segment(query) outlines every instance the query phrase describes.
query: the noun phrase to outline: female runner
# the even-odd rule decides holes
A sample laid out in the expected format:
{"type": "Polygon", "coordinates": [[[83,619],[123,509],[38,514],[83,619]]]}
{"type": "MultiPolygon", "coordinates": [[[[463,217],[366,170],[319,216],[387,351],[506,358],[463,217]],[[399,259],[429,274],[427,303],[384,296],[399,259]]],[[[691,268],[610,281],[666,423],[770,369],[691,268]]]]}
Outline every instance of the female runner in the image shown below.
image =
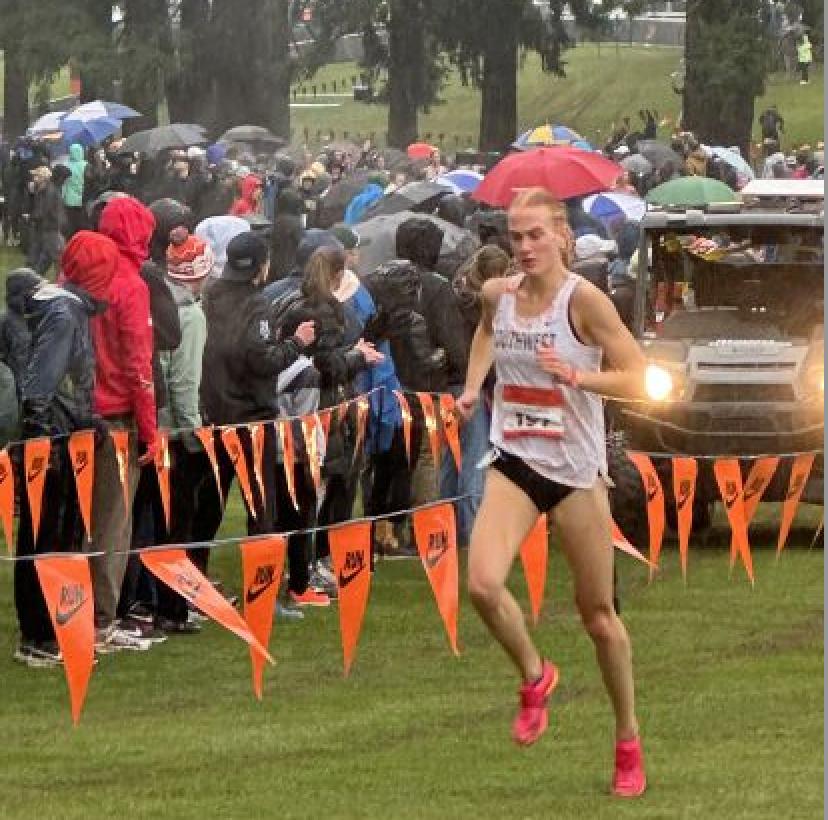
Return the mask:
{"type": "Polygon", "coordinates": [[[637,797],[647,787],[635,708],[630,640],[613,606],[613,562],[602,397],[638,397],[644,394],[645,359],[608,298],[601,291],[567,269],[574,245],[564,206],[542,188],[521,191],[509,209],[509,230],[518,276],[485,282],[483,314],[473,340],[464,394],[458,399],[458,410],[464,418],[471,414],[492,363],[497,368],[491,435],[494,448],[470,545],[468,578],[470,597],[486,625],[516,665],[522,677],[519,711],[513,723],[513,739],[520,745],[533,744],[548,727],[547,701],[558,681],[558,668],[539,654],[528,633],[519,605],[504,586],[516,554],[541,513],[549,511],[574,578],[576,605],[593,644],[615,716],[616,744],[613,793],[620,797],[637,797]]]}

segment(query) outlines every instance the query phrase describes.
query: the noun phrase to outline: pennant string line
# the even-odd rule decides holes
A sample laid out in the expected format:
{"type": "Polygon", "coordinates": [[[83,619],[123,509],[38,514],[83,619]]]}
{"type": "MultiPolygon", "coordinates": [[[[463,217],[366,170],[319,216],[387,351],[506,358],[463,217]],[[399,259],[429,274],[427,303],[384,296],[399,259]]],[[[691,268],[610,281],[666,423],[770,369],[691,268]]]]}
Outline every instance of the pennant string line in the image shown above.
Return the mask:
{"type": "Polygon", "coordinates": [[[177,549],[212,548],[230,546],[243,541],[247,543],[267,540],[276,537],[286,538],[333,530],[362,523],[369,523],[412,514],[421,510],[474,498],[481,498],[482,494],[465,494],[428,502],[416,507],[407,508],[376,516],[365,516],[341,522],[294,530],[248,535],[231,536],[222,539],[154,545],[125,550],[97,551],[46,552],[20,556],[10,556],[0,555],[0,559],[11,562],[34,560],[46,558],[91,558],[112,555],[128,555],[177,549]]]}

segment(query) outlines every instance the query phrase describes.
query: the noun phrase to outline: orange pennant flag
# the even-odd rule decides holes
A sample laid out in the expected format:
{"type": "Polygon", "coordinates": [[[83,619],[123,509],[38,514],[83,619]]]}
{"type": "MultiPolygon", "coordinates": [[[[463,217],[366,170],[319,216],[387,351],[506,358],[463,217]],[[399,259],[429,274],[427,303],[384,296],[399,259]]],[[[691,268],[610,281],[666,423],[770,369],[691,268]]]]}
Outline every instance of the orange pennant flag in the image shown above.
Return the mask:
{"type": "Polygon", "coordinates": [[[179,593],[197,609],[217,622],[246,642],[256,653],[269,663],[273,663],[272,658],[253,633],[239,613],[232,606],[212,585],[190,560],[185,550],[178,549],[146,550],[140,552],[141,561],[157,578],[179,593]]]}
{"type": "Polygon", "coordinates": [[[329,543],[333,568],[337,581],[339,600],[340,627],[343,651],[345,677],[349,674],[361,629],[370,588],[371,576],[370,566],[371,550],[371,522],[358,522],[343,525],[329,530],[329,543]]]}
{"type": "Polygon", "coordinates": [[[548,524],[546,515],[541,513],[536,523],[520,547],[520,555],[527,584],[533,623],[537,625],[543,602],[548,560],[548,524]]]}
{"type": "Polygon", "coordinates": [[[301,424],[306,452],[308,459],[310,472],[315,489],[318,495],[321,485],[321,468],[319,446],[319,442],[317,436],[317,430],[319,425],[319,421],[315,414],[301,418],[301,424]]]}
{"type": "Polygon", "coordinates": [[[110,430],[110,436],[113,442],[118,469],[119,479],[122,486],[125,510],[130,510],[130,489],[128,485],[129,438],[129,432],[125,430],[110,430]]]}
{"type": "Polygon", "coordinates": [[[94,662],[94,608],[91,577],[87,558],[80,556],[35,558],[35,567],[59,647],[63,657],[63,664],[69,690],[73,724],[78,724],[94,662]]]}
{"type": "Polygon", "coordinates": [[[95,448],[94,431],[82,431],[71,434],[68,443],[68,448],[73,470],[80,509],[88,539],[91,539],[92,527],[92,494],[94,483],[94,474],[95,448]]]}
{"type": "Polygon", "coordinates": [[[356,422],[357,426],[356,437],[354,448],[354,459],[358,458],[365,439],[365,435],[367,422],[370,412],[370,404],[368,399],[361,395],[356,401],[356,422]]]}
{"type": "Polygon", "coordinates": [[[253,471],[263,505],[265,504],[265,490],[263,469],[265,432],[263,424],[258,423],[248,425],[248,429],[250,434],[253,459],[253,471]]]}
{"type": "Polygon", "coordinates": [[[13,535],[14,535],[13,525],[15,501],[15,488],[13,467],[7,449],[4,448],[0,453],[0,516],[9,555],[13,555],[14,547],[13,535]]]}
{"type": "Polygon", "coordinates": [[[237,430],[231,426],[222,430],[221,435],[222,441],[238,478],[247,507],[254,519],[257,518],[257,511],[252,492],[247,464],[240,439],[237,430]]]}
{"type": "Polygon", "coordinates": [[[455,398],[450,394],[440,394],[439,399],[441,418],[447,443],[452,454],[458,474],[462,467],[462,457],[455,406],[455,398]]]}
{"type": "Polygon", "coordinates": [[[740,465],[737,459],[719,459],[714,462],[714,474],[725,506],[725,510],[730,524],[737,551],[741,558],[752,584],[754,580],[752,561],[747,532],[747,523],[740,465]]]}
{"type": "Polygon", "coordinates": [[[295,456],[292,429],[290,421],[282,421],[277,423],[278,427],[283,456],[283,468],[285,473],[286,485],[294,507],[298,512],[299,508],[297,500],[295,485],[295,456]]]}
{"type": "Polygon", "coordinates": [[[457,643],[457,622],[459,602],[459,574],[456,541],[456,526],[454,510],[452,504],[442,504],[437,506],[421,509],[414,512],[412,518],[418,551],[436,599],[438,609],[446,630],[451,648],[455,655],[459,655],[457,643]]]}
{"type": "Polygon", "coordinates": [[[432,395],[425,392],[417,392],[417,396],[423,411],[426,431],[428,435],[431,450],[435,465],[439,465],[440,461],[440,452],[436,418],[432,395]]]}
{"type": "Polygon", "coordinates": [[[392,391],[400,407],[405,448],[409,465],[411,462],[411,438],[412,416],[408,402],[402,392],[397,390],[392,391]]]}
{"type": "Polygon", "coordinates": [[[782,507],[782,519],[777,546],[777,557],[784,548],[797,510],[800,499],[808,480],[815,458],[814,453],[805,453],[795,457],[792,464],[788,488],[782,507]]]}
{"type": "Polygon", "coordinates": [[[650,575],[651,580],[658,565],[665,527],[665,500],[662,486],[656,470],[649,457],[642,453],[628,452],[628,456],[641,475],[646,495],[649,535],[649,557],[652,565],[650,575]]]}
{"type": "MultiPolygon", "coordinates": [[[[243,588],[244,594],[243,615],[252,633],[263,647],[268,647],[273,621],[274,610],[285,559],[286,541],[282,536],[271,536],[266,538],[241,541],[241,548],[243,572],[243,588]]],[[[258,700],[262,699],[264,661],[261,656],[251,648],[250,652],[251,658],[254,691],[258,700]]]]}
{"type": "Polygon", "coordinates": [[[696,460],[692,458],[674,457],[672,461],[673,475],[673,489],[677,514],[677,526],[679,538],[679,549],[682,574],[685,581],[687,573],[690,534],[692,529],[694,496],[698,470],[698,466],[696,460]]]}
{"type": "Polygon", "coordinates": [[[170,490],[170,470],[169,435],[167,431],[159,429],[157,434],[158,440],[158,451],[156,455],[155,466],[167,531],[169,534],[171,525],[170,490]]]}
{"type": "Polygon", "coordinates": [[[25,441],[24,449],[24,464],[26,487],[30,508],[34,542],[37,542],[41,517],[42,499],[43,490],[51,451],[51,443],[49,438],[38,438],[25,441]]]}
{"type": "Polygon", "coordinates": [[[195,429],[194,433],[201,443],[206,453],[213,472],[220,502],[223,506],[224,500],[221,483],[221,479],[216,452],[214,436],[214,428],[212,426],[195,429]]]}
{"type": "Polygon", "coordinates": [[[614,520],[612,520],[612,540],[613,546],[617,549],[649,566],[652,571],[654,567],[648,559],[634,546],[629,541],[624,535],[614,520]]]}
{"type": "Polygon", "coordinates": [[[319,412],[318,415],[320,425],[324,435],[325,448],[327,449],[327,442],[329,437],[332,418],[332,410],[328,409],[319,412]]]}
{"type": "MultiPolygon", "coordinates": [[[[779,462],[779,457],[768,457],[755,460],[752,465],[743,489],[743,496],[746,527],[749,527],[763,495],[775,472],[779,462]]],[[[732,532],[730,548],[730,567],[734,565],[737,552],[737,542],[732,532]]]]}

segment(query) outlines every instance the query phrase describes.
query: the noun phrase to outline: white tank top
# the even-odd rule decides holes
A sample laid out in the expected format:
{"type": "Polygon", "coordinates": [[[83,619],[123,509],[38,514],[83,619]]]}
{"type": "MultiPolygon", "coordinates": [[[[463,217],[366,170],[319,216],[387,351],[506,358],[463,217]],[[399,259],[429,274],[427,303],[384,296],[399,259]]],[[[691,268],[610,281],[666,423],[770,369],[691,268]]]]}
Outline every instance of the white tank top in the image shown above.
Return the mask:
{"type": "Polygon", "coordinates": [[[600,370],[602,358],[601,348],[585,345],[575,337],[568,317],[572,294],[582,278],[569,272],[552,305],[537,317],[524,319],[516,314],[516,295],[508,293],[501,295],[494,319],[494,356],[496,376],[490,441],[496,448],[519,458],[544,477],[571,487],[586,488],[593,486],[598,475],[607,473],[603,400],[599,395],[563,385],[539,367],[535,355],[536,348],[541,344],[552,346],[561,358],[583,372],[600,370]]]}

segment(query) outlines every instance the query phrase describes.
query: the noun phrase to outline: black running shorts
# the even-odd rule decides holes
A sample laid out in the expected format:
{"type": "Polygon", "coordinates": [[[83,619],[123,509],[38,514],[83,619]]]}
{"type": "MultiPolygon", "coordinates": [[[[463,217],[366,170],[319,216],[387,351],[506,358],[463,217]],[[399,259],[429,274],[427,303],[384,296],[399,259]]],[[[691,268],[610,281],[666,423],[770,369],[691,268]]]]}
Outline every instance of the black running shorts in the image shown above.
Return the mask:
{"type": "Polygon", "coordinates": [[[547,478],[538,473],[517,456],[498,450],[498,455],[491,464],[491,468],[497,470],[525,493],[535,505],[540,513],[545,513],[553,509],[576,489],[547,478]]]}

